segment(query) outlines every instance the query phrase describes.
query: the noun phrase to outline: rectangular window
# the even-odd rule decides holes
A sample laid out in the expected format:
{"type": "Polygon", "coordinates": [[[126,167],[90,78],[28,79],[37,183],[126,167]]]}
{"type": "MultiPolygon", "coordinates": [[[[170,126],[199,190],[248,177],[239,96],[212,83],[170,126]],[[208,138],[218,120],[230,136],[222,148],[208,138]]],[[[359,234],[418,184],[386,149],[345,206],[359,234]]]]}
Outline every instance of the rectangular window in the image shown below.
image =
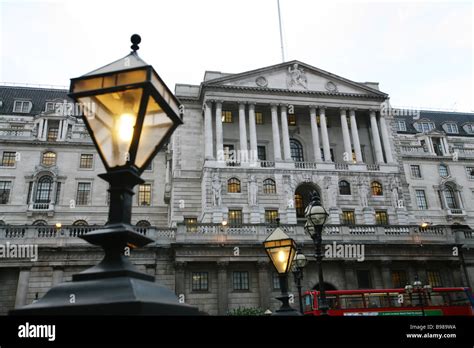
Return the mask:
{"type": "Polygon", "coordinates": [[[264,124],[263,115],[263,113],[261,112],[255,112],[255,118],[256,124],[264,124]]]}
{"type": "Polygon", "coordinates": [[[262,161],[266,161],[266,150],[265,146],[257,146],[258,158],[258,160],[262,161]]]}
{"type": "Polygon", "coordinates": [[[420,166],[418,165],[412,165],[410,166],[411,176],[414,178],[422,178],[421,173],[420,166]]]}
{"type": "Polygon", "coordinates": [[[151,204],[151,184],[141,184],[139,186],[138,201],[138,205],[141,206],[150,206],[151,204]]]}
{"type": "Polygon", "coordinates": [[[457,134],[458,133],[458,129],[457,124],[453,123],[448,123],[444,126],[446,126],[446,129],[447,133],[453,134],[457,134]]]}
{"type": "Polygon", "coordinates": [[[424,190],[417,190],[415,191],[416,195],[416,200],[418,208],[418,209],[422,210],[426,210],[428,209],[426,197],[425,192],[424,190]]]}
{"type": "Polygon", "coordinates": [[[297,122],[296,119],[296,115],[294,114],[289,114],[288,117],[288,125],[291,126],[296,126],[297,122]]]}
{"type": "Polygon", "coordinates": [[[11,187],[11,181],[0,181],[0,204],[8,204],[10,195],[11,187]]]}
{"type": "Polygon", "coordinates": [[[192,272],[192,291],[208,291],[209,279],[209,273],[207,272],[192,272]]]}
{"type": "Polygon", "coordinates": [[[233,272],[233,289],[236,290],[249,290],[249,273],[245,271],[235,271],[237,272],[233,272]]]}
{"type": "Polygon", "coordinates": [[[278,210],[265,210],[265,223],[270,224],[276,223],[276,219],[280,217],[279,216],[278,210]]]}
{"type": "Polygon", "coordinates": [[[93,167],[93,154],[81,154],[80,157],[80,168],[83,169],[92,169],[93,167]]]}
{"type": "Polygon", "coordinates": [[[57,182],[56,194],[55,199],[55,204],[58,205],[59,205],[60,201],[61,186],[61,182],[57,182]]]}
{"type": "Polygon", "coordinates": [[[466,172],[468,179],[473,180],[474,180],[474,167],[466,167],[466,172]]]}
{"type": "Polygon", "coordinates": [[[231,123],[233,122],[233,118],[232,111],[223,110],[222,113],[222,122],[225,123],[231,123]]]}
{"type": "Polygon", "coordinates": [[[386,211],[378,210],[375,212],[376,224],[377,225],[388,225],[388,216],[386,211]]]}
{"type": "Polygon", "coordinates": [[[186,231],[189,232],[197,232],[197,218],[193,217],[185,217],[184,219],[184,223],[186,227],[186,231]]]}
{"type": "Polygon", "coordinates": [[[273,273],[272,275],[273,289],[276,290],[280,290],[280,278],[278,274],[277,273],[273,273]]]}
{"type": "Polygon", "coordinates": [[[47,141],[55,141],[57,140],[59,128],[56,126],[52,126],[48,128],[47,137],[47,141]]]}
{"type": "Polygon", "coordinates": [[[88,205],[90,200],[91,187],[91,183],[83,182],[79,182],[78,185],[77,192],[76,205],[88,205]]]}
{"type": "Polygon", "coordinates": [[[407,275],[405,271],[401,270],[396,270],[391,272],[392,286],[394,288],[404,288],[407,283],[407,275]]]}
{"type": "Polygon", "coordinates": [[[359,290],[360,289],[370,289],[371,287],[370,271],[368,270],[357,270],[356,273],[358,285],[359,290]]]}
{"type": "Polygon", "coordinates": [[[228,215],[228,223],[231,225],[241,225],[242,223],[242,210],[229,210],[228,215]]]}
{"type": "Polygon", "coordinates": [[[397,120],[396,124],[397,130],[398,131],[406,131],[406,125],[405,121],[401,120],[397,120]]]}
{"type": "Polygon", "coordinates": [[[16,158],[16,152],[4,151],[2,157],[2,161],[1,165],[4,167],[13,167],[15,166],[16,158]]]}
{"type": "Polygon", "coordinates": [[[14,104],[13,112],[22,113],[26,113],[30,112],[32,104],[30,101],[15,101],[14,104]]]}
{"type": "Polygon", "coordinates": [[[355,214],[353,210],[348,210],[346,211],[342,211],[342,224],[347,225],[355,225],[355,214]]]}
{"type": "Polygon", "coordinates": [[[441,276],[439,271],[432,270],[428,270],[427,273],[428,283],[433,287],[438,287],[442,286],[441,276]]]}

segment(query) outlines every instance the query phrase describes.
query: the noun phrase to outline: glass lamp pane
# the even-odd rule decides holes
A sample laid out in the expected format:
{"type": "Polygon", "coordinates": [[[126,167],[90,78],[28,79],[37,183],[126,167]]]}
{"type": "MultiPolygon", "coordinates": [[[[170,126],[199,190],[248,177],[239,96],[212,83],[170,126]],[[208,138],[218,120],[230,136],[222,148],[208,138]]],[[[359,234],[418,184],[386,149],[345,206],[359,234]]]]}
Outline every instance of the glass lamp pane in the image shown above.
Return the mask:
{"type": "Polygon", "coordinates": [[[291,238],[286,240],[281,240],[265,242],[265,246],[266,250],[274,265],[278,273],[282,274],[287,273],[290,269],[292,261],[294,258],[296,250],[293,244],[291,238]]]}
{"type": "Polygon", "coordinates": [[[142,89],[132,89],[124,91],[79,98],[79,101],[82,105],[85,115],[85,119],[94,134],[90,134],[95,140],[101,153],[107,164],[110,168],[125,165],[129,158],[129,150],[132,139],[140,102],[142,95],[142,89]]]}
{"type": "Polygon", "coordinates": [[[173,122],[160,107],[153,97],[150,97],[148,103],[138,147],[135,163],[137,167],[141,168],[152,154],[157,146],[168,133],[173,126],[173,122]]]}
{"type": "Polygon", "coordinates": [[[151,82],[163,98],[169,105],[176,114],[180,114],[179,110],[179,106],[176,102],[171,93],[165,85],[156,74],[154,71],[151,76],[151,82]]]}
{"type": "Polygon", "coordinates": [[[74,83],[72,91],[76,93],[77,92],[89,91],[93,90],[124,85],[143,82],[146,81],[146,72],[145,68],[140,70],[135,70],[127,72],[121,72],[98,77],[86,78],[81,79],[73,82],[74,83]]]}

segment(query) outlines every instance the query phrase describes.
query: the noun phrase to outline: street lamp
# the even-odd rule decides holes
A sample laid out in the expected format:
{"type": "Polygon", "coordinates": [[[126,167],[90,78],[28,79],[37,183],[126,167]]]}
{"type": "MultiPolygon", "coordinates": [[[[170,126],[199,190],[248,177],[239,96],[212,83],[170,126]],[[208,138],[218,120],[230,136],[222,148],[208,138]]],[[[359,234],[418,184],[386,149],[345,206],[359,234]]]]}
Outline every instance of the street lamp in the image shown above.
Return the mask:
{"type": "Polygon", "coordinates": [[[318,307],[321,312],[321,315],[327,315],[328,308],[325,290],[322,263],[323,254],[322,251],[322,235],[323,227],[327,219],[328,215],[327,211],[321,205],[319,194],[317,192],[313,192],[310,202],[305,211],[306,222],[305,225],[305,231],[309,234],[313,241],[315,248],[315,255],[317,263],[319,279],[319,288],[320,294],[318,307]]]}
{"type": "Polygon", "coordinates": [[[11,312],[13,314],[107,314],[135,315],[144,314],[163,315],[198,314],[197,308],[180,303],[172,291],[155,283],[155,277],[139,272],[128,259],[126,251],[146,245],[154,241],[134,231],[131,221],[133,187],[144,182],[140,175],[167,141],[173,132],[182,122],[179,113],[179,102],[151,66],[145,63],[137,54],[141,37],[135,34],[131,38],[133,51],[125,57],[80,77],[71,79],[69,96],[81,106],[83,119],[107,172],[98,176],[110,184],[110,202],[108,222],[104,228],[80,236],[90,244],[101,246],[105,252],[104,258],[99,264],[73,276],[72,282],[64,283],[52,288],[43,298],[36,303],[11,312]],[[74,294],[75,302],[70,303],[70,294],[74,294]]]}
{"type": "Polygon", "coordinates": [[[432,292],[432,286],[429,284],[423,285],[421,281],[419,279],[417,274],[413,283],[413,285],[409,284],[405,286],[405,291],[410,295],[416,292],[418,293],[418,297],[419,301],[422,311],[422,316],[425,316],[424,303],[423,296],[424,298],[424,293],[429,294],[432,292]]]}
{"type": "Polygon", "coordinates": [[[307,264],[307,260],[305,256],[301,251],[301,249],[298,249],[293,262],[292,267],[292,271],[294,276],[294,280],[298,290],[299,300],[299,305],[301,314],[305,313],[304,312],[303,310],[302,289],[301,281],[303,280],[303,270],[307,264]]]}
{"type": "Polygon", "coordinates": [[[272,315],[279,316],[296,316],[301,314],[298,312],[289,305],[288,284],[288,272],[290,271],[292,263],[294,259],[296,250],[296,243],[283,231],[281,227],[278,226],[267,238],[263,243],[266,252],[271,260],[273,265],[279,276],[280,283],[281,295],[277,299],[281,301],[283,305],[272,315]]]}

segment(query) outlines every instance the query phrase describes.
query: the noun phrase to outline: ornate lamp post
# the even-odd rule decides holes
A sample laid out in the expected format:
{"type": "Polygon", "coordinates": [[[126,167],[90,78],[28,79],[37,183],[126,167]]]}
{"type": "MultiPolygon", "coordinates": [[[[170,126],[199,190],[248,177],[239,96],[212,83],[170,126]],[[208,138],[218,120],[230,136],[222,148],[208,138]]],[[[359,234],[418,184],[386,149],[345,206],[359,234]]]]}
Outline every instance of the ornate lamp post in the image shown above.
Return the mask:
{"type": "Polygon", "coordinates": [[[422,311],[422,316],[425,316],[424,303],[424,293],[428,294],[432,292],[432,288],[430,284],[425,285],[423,286],[422,282],[419,280],[418,275],[415,275],[415,280],[412,285],[409,284],[405,286],[405,291],[410,295],[414,292],[418,292],[418,298],[422,311]]]}
{"type": "Polygon", "coordinates": [[[279,316],[296,316],[301,314],[291,307],[289,303],[288,286],[288,272],[290,271],[292,263],[294,259],[296,250],[296,243],[278,226],[267,238],[263,243],[266,251],[279,276],[281,293],[281,297],[276,298],[282,302],[282,306],[272,315],[279,316]]]}
{"type": "Polygon", "coordinates": [[[306,222],[305,227],[305,231],[309,234],[313,241],[315,248],[315,255],[317,263],[319,279],[319,288],[320,294],[318,306],[321,312],[321,315],[327,315],[328,308],[325,291],[322,264],[323,253],[322,252],[322,235],[323,227],[327,219],[328,215],[325,209],[321,205],[319,194],[315,191],[312,195],[311,200],[305,211],[306,222]]]}
{"type": "Polygon", "coordinates": [[[304,268],[307,264],[307,260],[304,254],[301,253],[301,249],[298,249],[293,262],[292,267],[292,271],[294,276],[294,280],[298,290],[299,299],[299,303],[300,313],[302,314],[304,313],[303,308],[302,291],[302,287],[301,282],[303,279],[303,270],[304,268]]]}
{"type": "Polygon", "coordinates": [[[133,187],[144,182],[140,175],[182,121],[179,115],[179,102],[151,66],[145,63],[137,54],[140,37],[136,34],[132,36],[132,52],[123,58],[82,76],[71,80],[70,97],[81,105],[83,112],[83,119],[107,172],[98,176],[110,184],[110,202],[108,223],[104,228],[81,236],[86,242],[103,247],[105,258],[97,265],[73,276],[72,282],[64,283],[52,288],[43,298],[34,304],[12,311],[12,314],[115,314],[127,315],[142,314],[165,315],[199,314],[196,308],[180,303],[172,291],[155,283],[155,277],[139,272],[125,254],[126,250],[145,246],[154,241],[134,231],[131,225],[133,187]],[[74,302],[69,301],[74,293],[74,302]]]}

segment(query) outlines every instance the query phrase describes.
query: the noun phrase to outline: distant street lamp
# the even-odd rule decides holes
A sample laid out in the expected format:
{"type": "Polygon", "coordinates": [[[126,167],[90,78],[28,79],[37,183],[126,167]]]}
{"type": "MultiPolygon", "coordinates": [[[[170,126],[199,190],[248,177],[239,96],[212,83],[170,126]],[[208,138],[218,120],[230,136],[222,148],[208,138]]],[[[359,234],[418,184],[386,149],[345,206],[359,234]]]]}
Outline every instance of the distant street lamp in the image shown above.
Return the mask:
{"type": "Polygon", "coordinates": [[[321,204],[319,194],[315,191],[312,195],[311,200],[305,211],[306,222],[305,227],[305,231],[309,234],[313,241],[315,248],[315,255],[317,263],[319,279],[319,288],[320,294],[318,308],[321,311],[321,315],[327,315],[328,307],[325,290],[322,263],[323,254],[322,249],[322,234],[323,228],[328,216],[327,212],[321,204]]]}
{"type": "Polygon", "coordinates": [[[108,222],[104,228],[80,236],[91,244],[101,246],[105,252],[105,257],[99,264],[73,276],[72,282],[64,283],[52,288],[44,297],[34,304],[12,311],[12,314],[112,314],[131,315],[144,314],[165,315],[198,314],[197,308],[180,303],[172,291],[155,283],[155,277],[139,272],[131,263],[125,251],[147,245],[154,240],[134,231],[131,221],[133,187],[145,182],[139,177],[157,153],[166,143],[173,132],[182,122],[180,117],[179,102],[151,66],[145,63],[137,54],[141,37],[135,34],[131,38],[133,51],[125,57],[80,77],[72,79],[69,96],[79,104],[83,112],[82,118],[107,171],[99,176],[110,184],[110,202],[108,222]],[[74,294],[75,303],[70,303],[70,294],[74,294]]]}
{"type": "Polygon", "coordinates": [[[292,271],[294,276],[294,280],[298,290],[299,300],[299,306],[301,314],[304,314],[303,306],[302,293],[302,287],[301,282],[303,279],[303,270],[307,264],[307,260],[305,256],[301,251],[301,249],[298,249],[294,259],[292,267],[292,271]]]}
{"type": "Polygon", "coordinates": [[[405,291],[409,294],[413,294],[414,292],[418,293],[418,298],[422,311],[422,316],[425,316],[424,303],[424,293],[429,294],[432,292],[432,286],[428,284],[423,286],[422,282],[419,280],[418,275],[415,275],[415,280],[412,285],[409,284],[405,286],[405,291]]]}
{"type": "Polygon", "coordinates": [[[290,271],[292,263],[294,259],[296,250],[296,243],[283,230],[279,225],[267,238],[263,243],[266,251],[279,276],[280,284],[281,296],[276,299],[281,300],[282,306],[272,315],[279,316],[293,316],[300,315],[300,313],[291,307],[289,303],[288,286],[288,272],[290,271]]]}

